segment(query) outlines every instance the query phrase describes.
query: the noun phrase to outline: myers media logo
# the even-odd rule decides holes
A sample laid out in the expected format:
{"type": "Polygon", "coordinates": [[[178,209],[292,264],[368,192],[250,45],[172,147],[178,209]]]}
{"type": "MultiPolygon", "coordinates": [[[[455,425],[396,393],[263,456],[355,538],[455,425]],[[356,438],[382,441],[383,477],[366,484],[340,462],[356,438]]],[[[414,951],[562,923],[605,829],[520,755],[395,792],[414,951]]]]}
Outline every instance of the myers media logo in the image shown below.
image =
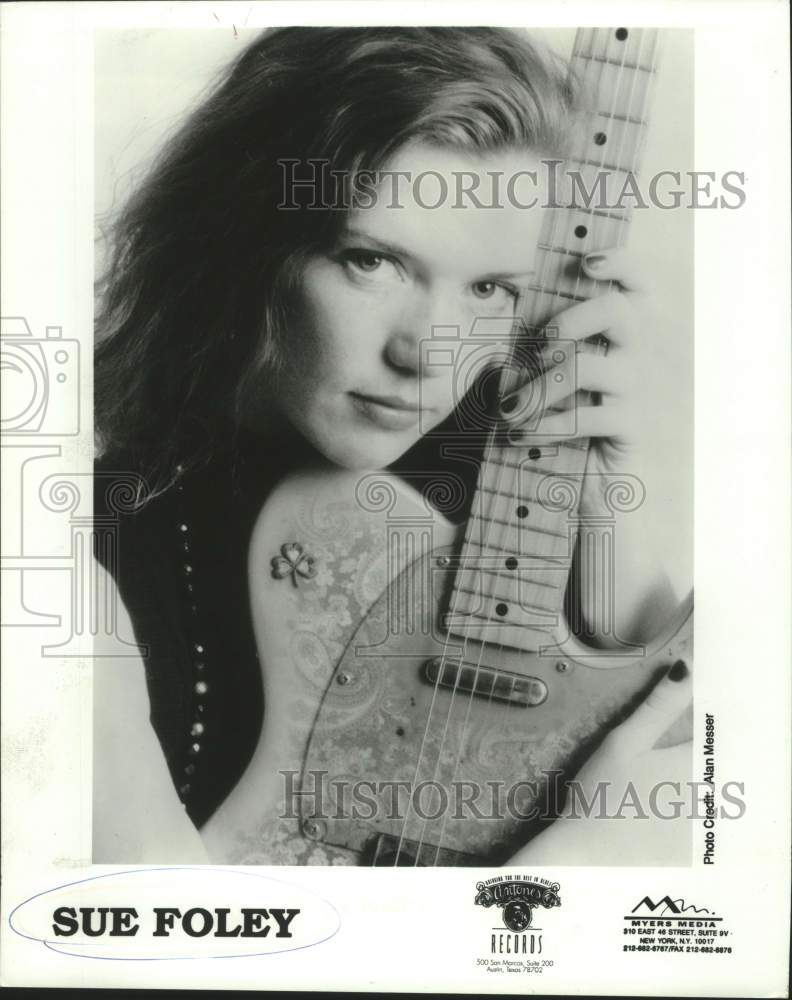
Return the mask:
{"type": "Polygon", "coordinates": [[[667,894],[655,903],[648,894],[633,908],[630,915],[662,917],[670,916],[674,917],[687,915],[694,916],[701,914],[711,915],[711,911],[705,907],[698,907],[692,904],[686,904],[683,899],[671,899],[667,894]]]}
{"type": "Polygon", "coordinates": [[[677,953],[684,954],[709,953],[732,954],[731,932],[725,925],[723,918],[707,907],[687,902],[682,897],[674,898],[667,894],[657,899],[647,895],[640,899],[623,918],[623,952],[635,952],[677,953]]]}

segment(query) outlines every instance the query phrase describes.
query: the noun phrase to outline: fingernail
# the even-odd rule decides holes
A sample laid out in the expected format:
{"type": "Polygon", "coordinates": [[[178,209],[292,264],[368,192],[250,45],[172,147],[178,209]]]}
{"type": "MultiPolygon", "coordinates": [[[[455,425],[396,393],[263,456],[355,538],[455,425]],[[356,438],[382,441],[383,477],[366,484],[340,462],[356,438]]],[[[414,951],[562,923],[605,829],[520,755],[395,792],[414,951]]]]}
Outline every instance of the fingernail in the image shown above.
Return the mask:
{"type": "Polygon", "coordinates": [[[673,664],[668,673],[669,679],[675,682],[682,681],[689,673],[687,666],[684,661],[680,659],[673,664]]]}
{"type": "Polygon", "coordinates": [[[501,400],[500,407],[501,412],[505,414],[513,412],[516,408],[518,404],[518,398],[517,394],[511,394],[506,396],[501,400]]]}
{"type": "Polygon", "coordinates": [[[589,254],[584,258],[586,266],[591,270],[598,270],[604,265],[607,259],[605,255],[595,253],[593,254],[589,254]]]}

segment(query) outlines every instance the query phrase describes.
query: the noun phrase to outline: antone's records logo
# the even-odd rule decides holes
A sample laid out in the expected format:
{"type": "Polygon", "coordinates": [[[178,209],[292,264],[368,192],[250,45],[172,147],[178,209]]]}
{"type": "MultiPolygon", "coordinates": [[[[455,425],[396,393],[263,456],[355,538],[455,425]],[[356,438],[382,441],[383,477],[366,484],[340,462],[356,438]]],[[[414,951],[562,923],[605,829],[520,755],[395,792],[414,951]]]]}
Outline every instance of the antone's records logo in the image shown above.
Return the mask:
{"type": "Polygon", "coordinates": [[[559,883],[536,877],[522,876],[501,876],[476,883],[475,904],[488,908],[495,906],[500,907],[503,922],[508,929],[514,932],[523,932],[528,930],[533,921],[533,910],[537,907],[549,909],[562,905],[559,893],[560,887],[559,883]]]}

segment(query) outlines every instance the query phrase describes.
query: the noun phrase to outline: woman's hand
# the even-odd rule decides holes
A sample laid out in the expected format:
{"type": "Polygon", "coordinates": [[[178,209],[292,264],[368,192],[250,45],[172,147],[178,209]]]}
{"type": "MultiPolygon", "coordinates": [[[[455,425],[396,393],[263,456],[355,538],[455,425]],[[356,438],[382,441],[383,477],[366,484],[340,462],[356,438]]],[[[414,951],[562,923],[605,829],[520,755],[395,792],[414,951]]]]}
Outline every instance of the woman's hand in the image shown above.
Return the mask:
{"type": "MultiPolygon", "coordinates": [[[[622,473],[644,476],[665,457],[675,458],[675,445],[690,428],[680,424],[673,401],[684,365],[672,317],[663,314],[649,280],[624,249],[613,249],[587,255],[582,262],[584,275],[610,285],[599,295],[560,312],[550,321],[560,341],[576,341],[578,353],[558,364],[552,359],[557,350],[552,338],[541,354],[545,367],[539,388],[531,382],[503,399],[501,405],[504,422],[516,428],[537,416],[531,402],[539,398],[544,410],[532,443],[549,443],[564,439],[586,437],[592,438],[587,473],[622,473]],[[582,342],[597,335],[607,340],[607,354],[582,342]],[[559,408],[566,411],[576,408],[575,430],[570,434],[569,413],[547,412],[559,408]],[[600,401],[598,406],[586,393],[597,393],[600,401]]],[[[596,512],[600,506],[597,483],[588,475],[580,505],[583,513],[596,512]]]]}
{"type": "Polygon", "coordinates": [[[511,858],[508,864],[597,865],[688,865],[691,846],[693,804],[690,794],[692,742],[657,750],[654,745],[691,705],[693,680],[687,667],[679,660],[628,719],[613,730],[577,775],[560,817],[511,858]],[[594,804],[586,816],[586,803],[594,804]]]}
{"type": "MultiPolygon", "coordinates": [[[[686,347],[673,318],[662,311],[647,276],[623,248],[589,254],[582,262],[584,275],[603,282],[603,293],[560,312],[549,324],[558,332],[541,351],[542,373],[500,401],[503,420],[513,432],[531,422],[520,444],[544,446],[573,438],[591,438],[578,512],[582,526],[590,518],[596,532],[603,513],[616,525],[614,581],[616,631],[620,641],[643,642],[667,620],[690,585],[687,569],[690,545],[688,495],[691,424],[684,405],[691,397],[686,347]],[[635,510],[614,513],[604,501],[609,487],[624,479],[640,499],[635,510]],[[560,364],[558,347],[573,341],[577,352],[562,351],[560,364]],[[598,336],[608,347],[604,350],[584,341],[598,336]],[[535,400],[544,410],[537,425],[535,400]]],[[[596,618],[599,594],[587,593],[582,583],[581,608],[591,632],[606,644],[619,645],[596,618]]],[[[578,577],[583,582],[599,575],[581,564],[578,577]]],[[[587,558],[581,545],[581,562],[587,558]]]]}

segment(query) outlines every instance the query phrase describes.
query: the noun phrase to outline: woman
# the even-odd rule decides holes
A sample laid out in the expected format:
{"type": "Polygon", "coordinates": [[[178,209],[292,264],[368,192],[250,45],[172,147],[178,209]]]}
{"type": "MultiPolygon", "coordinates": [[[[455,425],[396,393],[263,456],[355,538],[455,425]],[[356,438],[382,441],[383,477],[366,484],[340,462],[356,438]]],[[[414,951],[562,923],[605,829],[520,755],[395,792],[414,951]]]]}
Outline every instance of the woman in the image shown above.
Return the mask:
{"type": "MultiPolygon", "coordinates": [[[[473,330],[477,319],[511,321],[530,285],[544,212],[525,209],[525,197],[499,198],[499,179],[535,174],[538,202],[549,200],[543,162],[562,157],[574,135],[574,103],[565,72],[514,31],[482,28],[288,28],[265,32],[236,60],[218,86],[171,141],[117,223],[104,283],[96,362],[96,415],[102,450],[97,477],[97,511],[107,513],[113,485],[131,475],[138,496],[134,512],[120,517],[116,565],[105,555],[146,656],[151,720],[180,799],[216,857],[217,828],[233,826],[234,805],[262,737],[262,669],[250,620],[247,563],[253,525],[272,490],[287,474],[319,459],[350,470],[390,469],[422,485],[450,472],[465,486],[450,519],[466,521],[477,473],[470,457],[440,458],[444,435],[458,433],[460,392],[455,365],[432,363],[420,347],[434,328],[473,330]],[[419,177],[437,186],[431,195],[410,182],[419,177]],[[475,198],[443,197],[475,188],[475,198]]],[[[598,247],[583,263],[584,278],[616,284],[608,294],[571,306],[553,319],[561,338],[578,343],[604,334],[610,351],[578,356],[576,392],[558,388],[560,365],[547,356],[535,381],[499,400],[498,421],[513,433],[530,422],[525,403],[541,384],[544,441],[561,438],[565,412],[576,411],[576,438],[593,438],[580,505],[582,513],[598,511],[605,474],[639,475],[646,485],[647,503],[621,527],[615,575],[616,634],[637,643],[651,635],[676,607],[665,553],[654,549],[647,526],[663,515],[664,489],[651,489],[675,432],[657,424],[673,372],[646,279],[621,250],[598,247]]],[[[569,589],[594,643],[608,644],[582,553],[569,589]]],[[[494,346],[474,382],[497,360],[494,346]]]]}

